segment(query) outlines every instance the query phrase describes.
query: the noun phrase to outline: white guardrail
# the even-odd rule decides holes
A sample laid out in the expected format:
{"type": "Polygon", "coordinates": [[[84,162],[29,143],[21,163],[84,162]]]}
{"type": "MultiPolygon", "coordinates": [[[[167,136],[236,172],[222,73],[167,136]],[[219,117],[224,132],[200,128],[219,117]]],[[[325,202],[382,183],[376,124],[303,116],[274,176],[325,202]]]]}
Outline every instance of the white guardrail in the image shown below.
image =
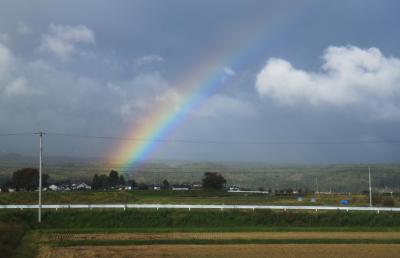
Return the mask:
{"type": "MultiPolygon", "coordinates": [[[[126,209],[130,208],[139,209],[187,209],[190,211],[192,209],[218,209],[222,210],[227,209],[245,209],[254,210],[258,209],[283,210],[308,210],[321,211],[325,210],[330,211],[334,210],[345,211],[374,211],[379,213],[380,211],[391,212],[400,212],[400,208],[384,207],[365,207],[343,206],[291,206],[269,205],[213,205],[179,204],[60,204],[42,205],[42,209],[114,209],[126,209]]],[[[38,209],[38,205],[0,205],[0,209],[38,209]]]]}

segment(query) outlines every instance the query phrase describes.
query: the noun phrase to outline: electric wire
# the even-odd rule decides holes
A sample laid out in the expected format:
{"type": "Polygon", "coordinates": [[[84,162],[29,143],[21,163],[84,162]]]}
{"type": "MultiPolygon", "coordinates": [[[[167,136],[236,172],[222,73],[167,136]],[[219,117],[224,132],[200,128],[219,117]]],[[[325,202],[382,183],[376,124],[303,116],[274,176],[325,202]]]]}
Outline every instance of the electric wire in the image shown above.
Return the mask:
{"type": "Polygon", "coordinates": [[[35,135],[35,133],[2,133],[1,135],[0,133],[0,137],[15,136],[24,136],[31,135],[35,135]]]}
{"type": "Polygon", "coordinates": [[[234,145],[340,145],[363,144],[400,144],[400,140],[361,140],[329,141],[236,141],[214,140],[199,140],[177,139],[163,139],[141,138],[130,138],[115,136],[103,136],[87,135],[73,134],[55,133],[49,132],[44,134],[51,136],[72,137],[80,138],[101,139],[109,140],[128,141],[160,142],[167,143],[176,143],[199,144],[211,144],[234,145]]]}
{"type": "Polygon", "coordinates": [[[96,135],[74,134],[65,133],[49,132],[33,132],[29,133],[6,133],[0,134],[0,137],[12,136],[16,136],[37,135],[42,133],[43,135],[50,136],[69,137],[76,138],[99,139],[107,140],[124,141],[134,141],[151,142],[172,143],[195,144],[208,144],[231,145],[345,145],[368,144],[400,144],[400,140],[387,139],[381,140],[340,140],[336,141],[332,140],[314,141],[238,141],[216,140],[202,140],[180,139],[169,139],[147,138],[134,138],[115,136],[100,136],[96,135]]]}

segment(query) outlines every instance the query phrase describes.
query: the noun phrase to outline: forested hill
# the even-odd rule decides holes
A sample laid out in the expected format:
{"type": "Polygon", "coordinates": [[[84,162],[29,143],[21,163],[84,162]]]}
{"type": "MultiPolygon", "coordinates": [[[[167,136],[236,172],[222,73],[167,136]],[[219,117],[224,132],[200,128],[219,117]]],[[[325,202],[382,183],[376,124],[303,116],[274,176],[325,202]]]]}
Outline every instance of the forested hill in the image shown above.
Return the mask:
{"type": "MultiPolygon", "coordinates": [[[[139,167],[118,171],[128,178],[133,178],[137,181],[155,185],[165,179],[173,184],[184,183],[200,183],[205,172],[219,172],[227,179],[228,184],[253,189],[263,188],[268,189],[287,189],[285,188],[316,190],[318,185],[318,191],[355,192],[360,192],[368,189],[368,164],[303,165],[291,164],[276,164],[233,162],[205,162],[153,160],[139,167]]],[[[85,181],[90,183],[95,174],[107,174],[113,169],[119,170],[120,165],[105,163],[100,159],[94,158],[50,157],[44,158],[44,173],[50,174],[50,182],[67,180],[74,181],[85,181]]],[[[372,186],[377,190],[400,191],[400,164],[371,164],[372,186]]],[[[0,155],[0,180],[5,181],[16,169],[24,167],[37,167],[37,157],[27,157],[16,154],[0,155]]]]}

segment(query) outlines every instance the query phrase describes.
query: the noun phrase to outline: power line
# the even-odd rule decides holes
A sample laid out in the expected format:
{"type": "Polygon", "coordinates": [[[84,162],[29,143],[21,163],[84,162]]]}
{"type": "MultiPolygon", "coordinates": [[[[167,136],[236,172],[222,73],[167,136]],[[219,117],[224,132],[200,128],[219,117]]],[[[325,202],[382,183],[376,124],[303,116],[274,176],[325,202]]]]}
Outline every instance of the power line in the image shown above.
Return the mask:
{"type": "MultiPolygon", "coordinates": [[[[179,139],[168,139],[146,138],[134,138],[115,136],[98,136],[94,135],[74,134],[61,133],[47,132],[43,132],[44,135],[51,136],[69,137],[76,138],[101,139],[107,140],[122,141],[132,141],[153,142],[172,143],[195,144],[209,144],[232,145],[345,145],[368,144],[400,144],[400,140],[347,140],[335,141],[331,140],[315,141],[237,141],[215,140],[201,140],[179,139]]],[[[36,132],[34,133],[12,133],[0,134],[0,137],[13,136],[36,135],[41,133],[36,132]]]]}
{"type": "Polygon", "coordinates": [[[199,140],[177,139],[163,139],[141,138],[132,138],[113,136],[102,136],[86,135],[74,134],[52,133],[46,133],[46,135],[55,136],[98,139],[114,140],[123,141],[140,141],[153,142],[176,143],[201,144],[213,144],[236,145],[336,145],[359,144],[400,144],[400,140],[360,140],[338,141],[235,141],[213,140],[199,140]]]}
{"type": "Polygon", "coordinates": [[[31,135],[35,135],[35,133],[2,133],[4,134],[0,134],[0,137],[15,136],[22,136],[31,135]]]}
{"type": "MultiPolygon", "coordinates": [[[[287,169],[265,168],[254,168],[250,167],[246,168],[234,169],[227,167],[209,167],[205,166],[199,167],[189,167],[191,166],[183,167],[141,167],[129,169],[118,169],[118,167],[101,167],[103,166],[95,167],[82,166],[80,167],[73,167],[51,166],[52,165],[44,167],[48,171],[59,171],[82,172],[92,172],[97,171],[99,172],[112,170],[116,170],[119,172],[137,172],[146,171],[146,173],[195,173],[209,170],[214,171],[219,171],[228,173],[232,174],[243,173],[269,173],[273,174],[280,173],[294,173],[293,169],[289,167],[287,169]]],[[[24,167],[37,167],[32,164],[27,166],[23,165],[4,165],[0,164],[0,169],[19,169],[24,167]]],[[[318,168],[309,168],[303,171],[297,169],[295,173],[313,173],[317,171],[321,171],[321,169],[325,171],[330,171],[330,169],[318,168]]],[[[347,173],[348,170],[352,170],[352,172],[360,173],[360,172],[364,173],[362,168],[350,168],[346,169],[340,170],[336,172],[347,173]]],[[[385,171],[385,173],[398,173],[398,171],[385,171]]]]}

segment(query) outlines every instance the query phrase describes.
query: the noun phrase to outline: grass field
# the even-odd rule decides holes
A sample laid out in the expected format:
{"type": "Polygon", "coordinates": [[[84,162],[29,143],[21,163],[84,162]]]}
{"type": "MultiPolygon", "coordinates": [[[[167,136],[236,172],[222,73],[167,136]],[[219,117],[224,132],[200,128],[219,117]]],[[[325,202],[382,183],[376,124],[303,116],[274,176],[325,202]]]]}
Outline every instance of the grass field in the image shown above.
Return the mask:
{"type": "MultiPolygon", "coordinates": [[[[368,206],[368,195],[356,194],[349,195],[345,194],[316,194],[318,195],[309,194],[304,197],[302,201],[298,201],[296,195],[292,196],[279,196],[259,194],[216,192],[190,191],[185,192],[177,191],[160,191],[137,190],[133,191],[109,191],[65,192],[43,192],[43,204],[85,204],[108,203],[116,203],[120,204],[129,203],[135,203],[140,204],[144,203],[175,204],[261,204],[284,205],[339,205],[340,200],[349,200],[349,206],[368,206]],[[310,202],[311,198],[315,198],[317,202],[310,202]]],[[[0,204],[36,204],[38,196],[36,192],[14,192],[10,193],[0,193],[0,204]]],[[[400,205],[397,195],[395,198],[395,205],[400,205]]],[[[377,206],[382,205],[382,203],[376,203],[377,206]]]]}
{"type": "Polygon", "coordinates": [[[3,257],[9,257],[14,251],[20,243],[27,229],[27,228],[22,225],[18,223],[13,222],[9,222],[5,223],[0,221],[0,256],[3,257]]]}
{"type": "Polygon", "coordinates": [[[356,212],[334,211],[335,212],[321,211],[317,212],[311,211],[297,211],[243,210],[226,210],[222,211],[218,210],[171,210],[167,209],[158,211],[154,209],[143,210],[139,209],[115,210],[87,210],[73,210],[45,211],[43,214],[43,222],[39,226],[37,223],[37,212],[33,210],[15,211],[4,211],[0,213],[0,220],[8,220],[13,222],[24,221],[28,223],[33,227],[48,228],[151,228],[175,227],[188,228],[200,228],[204,227],[209,228],[264,227],[368,227],[374,228],[391,227],[399,228],[400,222],[400,213],[382,212],[378,214],[373,212],[356,212]]]}

